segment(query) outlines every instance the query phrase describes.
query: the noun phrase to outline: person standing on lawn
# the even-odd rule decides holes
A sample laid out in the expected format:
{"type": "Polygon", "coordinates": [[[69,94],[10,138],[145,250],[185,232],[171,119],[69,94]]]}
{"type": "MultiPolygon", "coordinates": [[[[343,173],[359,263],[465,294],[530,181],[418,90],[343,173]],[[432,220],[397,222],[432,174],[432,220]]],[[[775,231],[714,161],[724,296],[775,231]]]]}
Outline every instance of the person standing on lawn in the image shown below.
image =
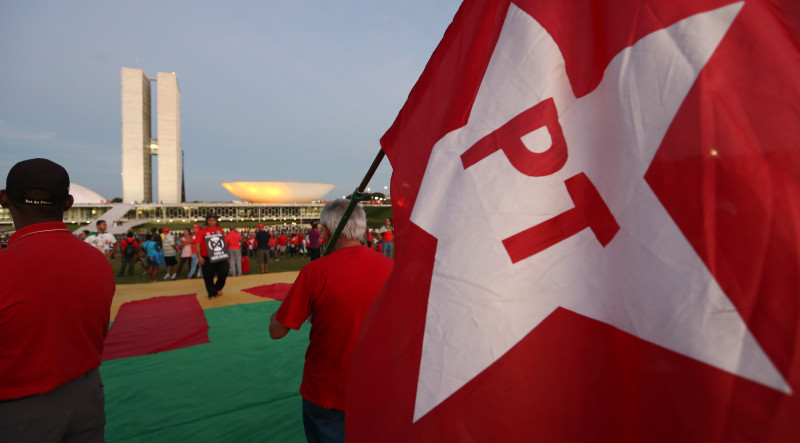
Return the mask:
{"type": "Polygon", "coordinates": [[[200,225],[196,224],[192,226],[192,234],[191,238],[192,248],[193,253],[191,259],[191,265],[189,273],[186,278],[189,279],[196,277],[202,277],[202,269],[199,265],[199,257],[198,248],[202,240],[199,234],[201,229],[200,225]]]}
{"type": "Polygon", "coordinates": [[[162,232],[163,249],[166,271],[164,278],[165,280],[170,279],[175,280],[177,275],[175,271],[177,263],[177,259],[178,251],[174,235],[170,232],[168,227],[163,227],[162,232]]]}
{"type": "Polygon", "coordinates": [[[261,271],[263,273],[268,273],[268,266],[270,251],[271,236],[269,232],[264,229],[264,223],[258,223],[258,231],[255,238],[255,250],[257,259],[260,265],[261,271]]]}
{"type": "Polygon", "coordinates": [[[225,241],[227,245],[230,257],[229,260],[229,274],[232,276],[242,276],[242,258],[241,249],[242,237],[237,231],[236,227],[231,227],[229,232],[225,237],[225,241]]]}
{"type": "Polygon", "coordinates": [[[136,258],[139,253],[139,243],[135,240],[133,231],[129,231],[125,239],[120,242],[121,260],[121,266],[119,272],[118,277],[122,277],[127,266],[128,268],[128,276],[133,276],[134,266],[136,262],[136,258]]]}
{"type": "Polygon", "coordinates": [[[216,215],[208,215],[206,218],[206,227],[197,233],[201,240],[196,249],[203,274],[204,281],[208,294],[210,300],[223,295],[222,291],[226,281],[229,269],[229,265],[228,261],[229,257],[225,243],[224,236],[224,231],[218,226],[218,219],[216,215]]]}
{"type": "Polygon", "coordinates": [[[110,260],[116,248],[116,239],[113,234],[107,232],[107,223],[103,220],[98,220],[96,223],[97,232],[88,235],[85,239],[85,241],[105,254],[108,259],[110,260]]]}
{"type": "Polygon", "coordinates": [[[180,260],[177,268],[175,272],[176,276],[180,274],[185,263],[191,263],[193,253],[192,251],[193,249],[191,239],[191,231],[187,228],[185,228],[178,242],[178,248],[180,251],[180,260]]]}

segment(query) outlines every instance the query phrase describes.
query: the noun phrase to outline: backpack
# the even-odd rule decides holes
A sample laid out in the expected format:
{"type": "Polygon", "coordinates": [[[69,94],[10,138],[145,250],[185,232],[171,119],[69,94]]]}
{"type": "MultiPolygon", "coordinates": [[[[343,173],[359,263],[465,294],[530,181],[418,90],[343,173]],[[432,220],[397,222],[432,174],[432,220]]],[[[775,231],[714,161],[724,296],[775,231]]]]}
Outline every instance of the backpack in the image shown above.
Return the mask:
{"type": "Polygon", "coordinates": [[[124,252],[124,256],[127,257],[133,257],[135,252],[135,248],[133,244],[133,241],[128,241],[125,247],[124,252]]]}

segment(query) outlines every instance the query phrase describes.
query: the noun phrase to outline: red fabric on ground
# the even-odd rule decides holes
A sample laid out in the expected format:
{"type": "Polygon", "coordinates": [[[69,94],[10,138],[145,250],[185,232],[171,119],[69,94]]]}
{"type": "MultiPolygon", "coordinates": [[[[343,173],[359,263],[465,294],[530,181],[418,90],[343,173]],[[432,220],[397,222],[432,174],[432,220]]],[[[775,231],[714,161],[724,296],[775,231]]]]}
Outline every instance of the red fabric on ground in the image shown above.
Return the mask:
{"type": "Polygon", "coordinates": [[[186,295],[158,297],[123,304],[106,338],[103,356],[104,361],[172,350],[210,342],[208,335],[209,327],[202,309],[196,298],[196,293],[186,295]]]}
{"type": "Polygon", "coordinates": [[[260,297],[269,298],[281,301],[285,299],[292,285],[287,283],[275,283],[277,284],[259,286],[247,289],[243,289],[243,291],[260,297]]]}

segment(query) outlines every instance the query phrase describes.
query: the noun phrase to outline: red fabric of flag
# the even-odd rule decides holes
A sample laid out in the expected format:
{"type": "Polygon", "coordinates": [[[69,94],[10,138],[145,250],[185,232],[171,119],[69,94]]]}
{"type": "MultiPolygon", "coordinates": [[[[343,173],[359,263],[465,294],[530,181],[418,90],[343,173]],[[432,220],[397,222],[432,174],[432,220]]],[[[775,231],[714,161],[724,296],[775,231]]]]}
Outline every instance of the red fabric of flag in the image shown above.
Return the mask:
{"type": "Polygon", "coordinates": [[[477,1],[466,0],[381,143],[393,166],[392,189],[397,262],[363,326],[354,355],[347,399],[347,436],[357,441],[800,441],[800,83],[800,7],[789,1],[477,1]]]}
{"type": "Polygon", "coordinates": [[[274,283],[276,284],[265,285],[261,285],[253,288],[243,289],[243,291],[257,296],[281,301],[285,299],[292,285],[288,283],[274,283]]]}
{"type": "Polygon", "coordinates": [[[185,295],[157,297],[129,302],[122,305],[106,339],[104,346],[103,361],[132,357],[153,353],[163,352],[210,342],[208,335],[209,327],[202,308],[198,302],[195,293],[185,295]]]}

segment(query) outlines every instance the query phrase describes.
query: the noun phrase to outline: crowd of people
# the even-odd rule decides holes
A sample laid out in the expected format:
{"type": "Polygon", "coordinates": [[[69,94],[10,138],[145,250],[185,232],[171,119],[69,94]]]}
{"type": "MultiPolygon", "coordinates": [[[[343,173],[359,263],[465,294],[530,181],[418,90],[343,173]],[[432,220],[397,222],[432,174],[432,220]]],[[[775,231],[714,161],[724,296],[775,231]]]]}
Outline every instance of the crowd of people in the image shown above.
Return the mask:
{"type": "MultiPolygon", "coordinates": [[[[203,271],[196,248],[201,244],[200,231],[208,226],[202,227],[198,224],[172,232],[169,227],[153,228],[148,232],[135,233],[130,231],[118,241],[115,236],[107,232],[107,223],[100,219],[96,224],[96,231],[82,230],[79,237],[102,252],[110,259],[121,256],[121,265],[117,277],[132,276],[137,264],[141,266],[142,274],[150,276],[150,283],[160,278],[164,280],[176,280],[180,274],[182,279],[203,278],[203,271]],[[181,273],[186,267],[186,275],[181,273]]],[[[312,260],[319,258],[324,250],[325,238],[316,221],[307,226],[277,226],[269,228],[260,222],[257,226],[220,228],[229,255],[227,276],[236,276],[251,273],[251,262],[257,262],[261,273],[267,273],[269,260],[277,261],[287,257],[306,257],[312,260]]],[[[363,244],[374,250],[392,258],[393,228],[388,218],[381,228],[368,230],[363,244]]],[[[217,217],[209,216],[213,223],[219,224],[217,217]]]]}
{"type": "Polygon", "coordinates": [[[154,228],[148,233],[129,233],[119,240],[107,231],[106,221],[96,221],[96,231],[73,235],[63,222],[63,215],[72,205],[69,176],[64,167],[45,159],[31,159],[16,164],[8,173],[5,189],[0,190],[0,205],[9,209],[16,229],[0,254],[0,335],[0,374],[0,441],[103,441],[105,428],[104,389],[99,372],[115,288],[114,272],[110,262],[117,252],[121,255],[120,275],[132,275],[139,262],[152,283],[163,267],[164,279],[175,280],[185,266],[190,267],[186,278],[203,277],[210,300],[221,296],[227,276],[241,276],[248,258],[255,256],[266,274],[269,261],[289,256],[307,256],[311,262],[304,266],[279,309],[268,319],[270,338],[279,339],[308,322],[311,326],[300,392],[304,429],[309,442],[345,441],[345,393],[352,352],[362,323],[371,304],[391,272],[393,228],[389,219],[381,229],[368,231],[364,209],[357,205],[327,255],[321,256],[327,238],[329,243],[350,202],[342,198],[326,203],[318,222],[302,229],[279,227],[221,228],[217,215],[207,215],[204,226],[196,225],[173,233],[168,227],[154,228]],[[60,254],[42,254],[55,248],[60,254]]]}

